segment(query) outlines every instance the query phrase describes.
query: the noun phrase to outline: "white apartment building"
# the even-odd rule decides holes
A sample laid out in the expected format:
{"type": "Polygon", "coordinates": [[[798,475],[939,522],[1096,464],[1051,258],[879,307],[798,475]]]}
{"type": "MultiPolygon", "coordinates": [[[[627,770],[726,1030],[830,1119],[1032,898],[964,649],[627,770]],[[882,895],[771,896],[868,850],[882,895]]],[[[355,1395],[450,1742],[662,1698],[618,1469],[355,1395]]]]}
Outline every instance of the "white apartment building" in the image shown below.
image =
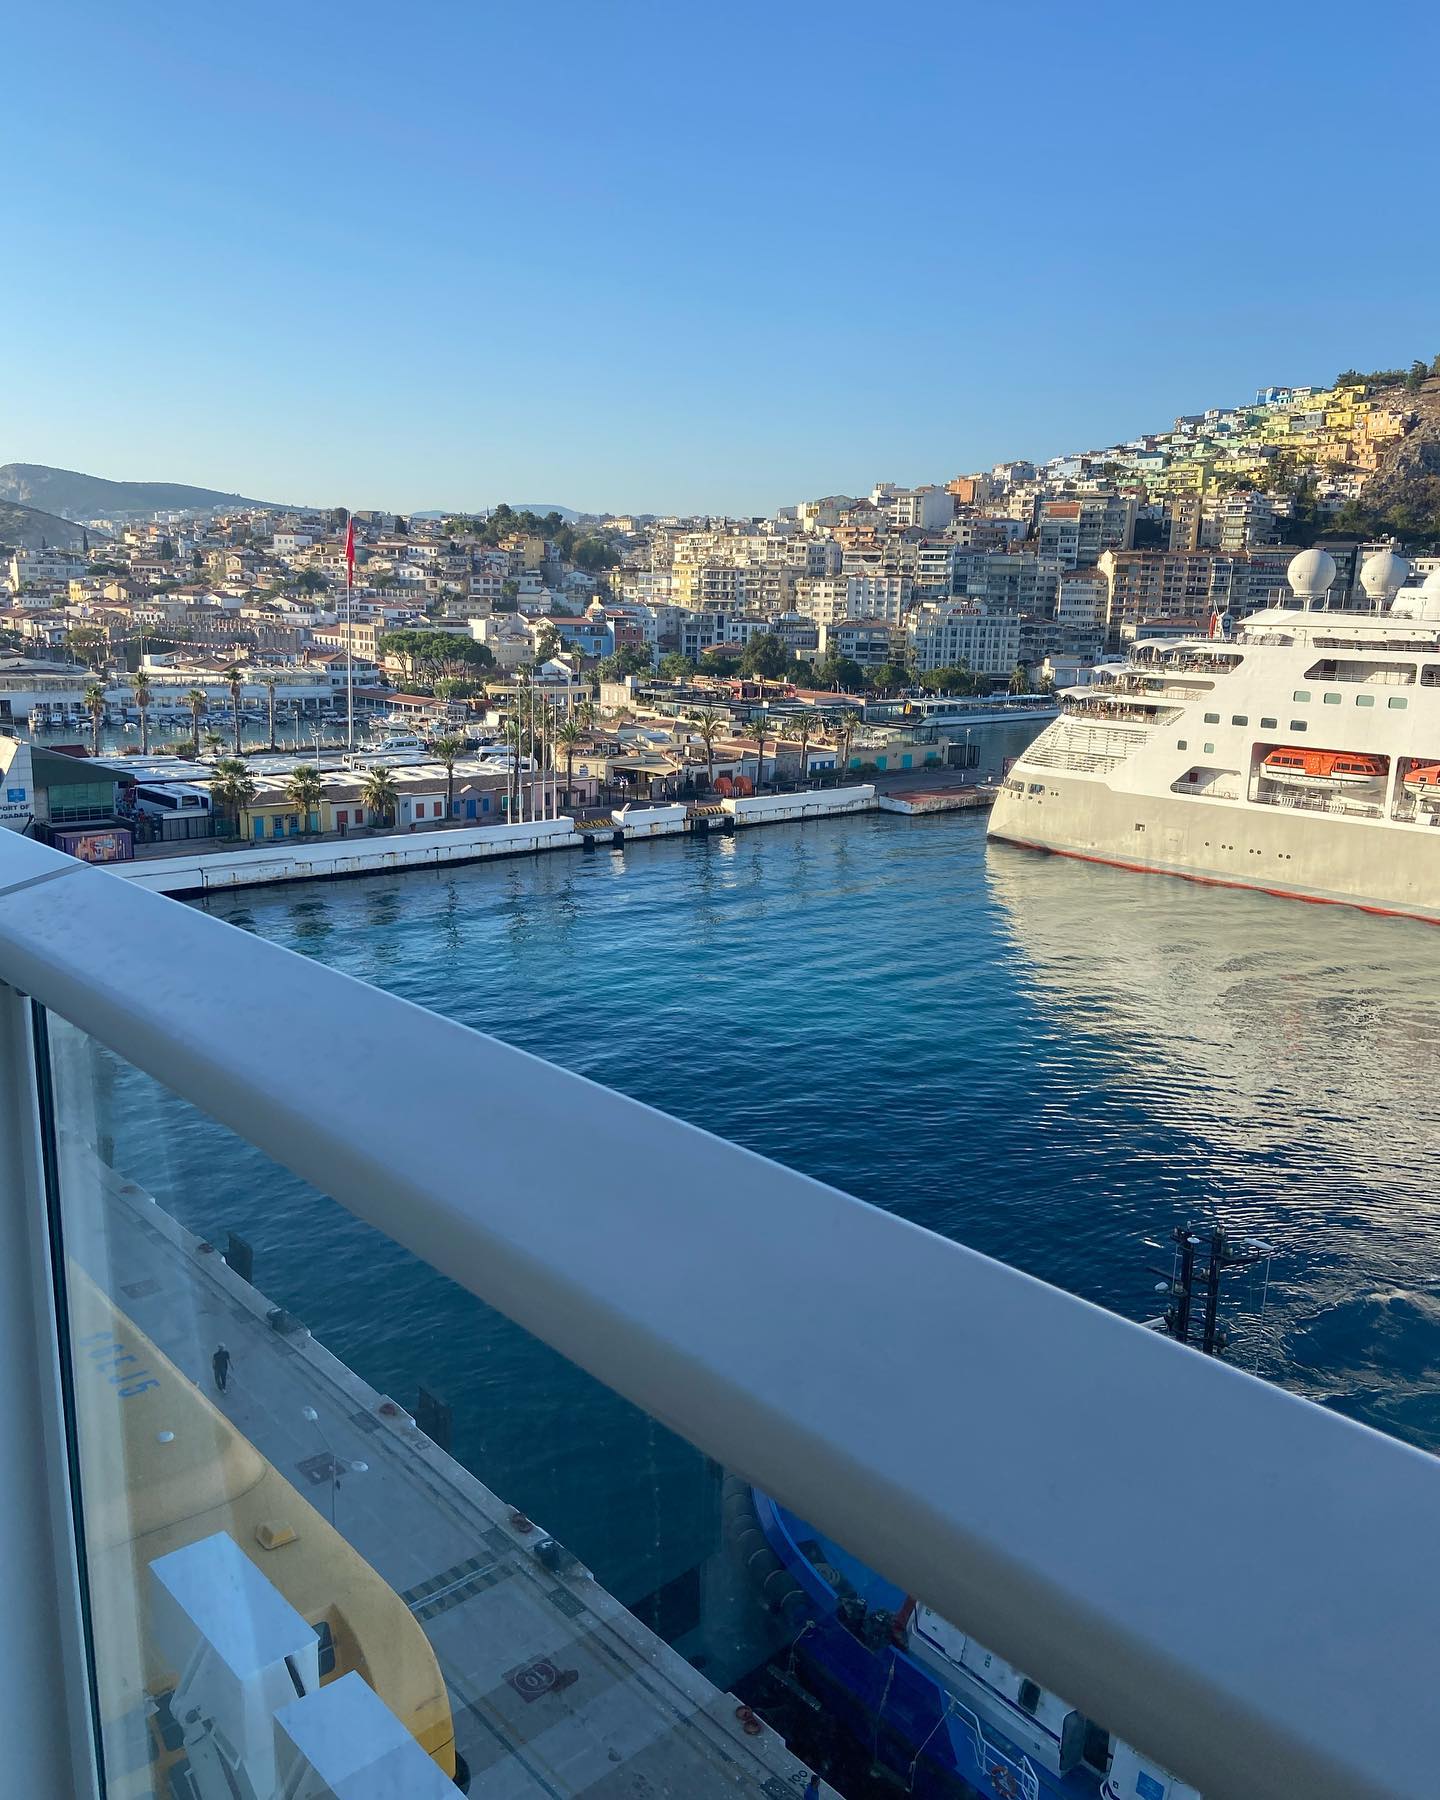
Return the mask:
{"type": "Polygon", "coordinates": [[[819,624],[834,624],[848,615],[848,579],[837,576],[819,577],[803,577],[797,583],[794,603],[795,609],[819,624]]]}
{"type": "Polygon", "coordinates": [[[1059,559],[1039,556],[1029,551],[991,552],[972,561],[966,581],[966,593],[969,598],[982,600],[993,611],[1021,611],[1052,616],[1058,597],[1062,569],[1059,559]]]}
{"type": "Polygon", "coordinates": [[[928,531],[942,530],[951,523],[954,517],[955,504],[953,495],[944,486],[930,485],[908,490],[891,490],[886,498],[876,502],[886,513],[892,525],[898,530],[917,529],[928,531]]]}
{"type": "Polygon", "coordinates": [[[1022,622],[1018,614],[987,612],[963,600],[921,603],[911,614],[908,623],[908,661],[921,672],[965,664],[977,673],[996,678],[1009,675],[1020,658],[1022,622]]]}
{"type": "Polygon", "coordinates": [[[845,618],[853,619],[878,619],[893,624],[900,624],[912,603],[913,584],[908,577],[888,575],[850,575],[845,578],[846,602],[845,618]]]}
{"type": "Polygon", "coordinates": [[[1042,501],[1038,521],[1038,554],[1058,561],[1063,568],[1072,569],[1083,565],[1094,566],[1104,551],[1133,548],[1138,501],[1134,495],[1096,494],[1042,501]]]}
{"type": "Polygon", "coordinates": [[[1078,628],[1103,627],[1106,623],[1109,601],[1110,582],[1106,574],[1096,567],[1062,572],[1054,615],[1060,626],[1078,628]]]}
{"type": "Polygon", "coordinates": [[[847,658],[866,668],[875,668],[902,655],[905,645],[905,633],[902,627],[879,620],[857,620],[851,619],[820,626],[818,634],[818,650],[822,657],[833,653],[842,658],[847,658]]]}

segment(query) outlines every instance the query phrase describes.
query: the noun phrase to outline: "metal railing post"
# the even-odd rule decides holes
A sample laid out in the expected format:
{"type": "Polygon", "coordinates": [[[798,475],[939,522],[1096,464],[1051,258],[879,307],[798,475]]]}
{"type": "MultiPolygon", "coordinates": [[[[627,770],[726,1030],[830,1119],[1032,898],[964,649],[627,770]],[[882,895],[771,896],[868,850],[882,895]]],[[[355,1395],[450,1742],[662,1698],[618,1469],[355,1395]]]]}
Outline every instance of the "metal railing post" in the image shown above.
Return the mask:
{"type": "Polygon", "coordinates": [[[71,1439],[65,1403],[51,1217],[53,1166],[47,1168],[48,1089],[37,1085],[37,1056],[46,1052],[35,1031],[29,1000],[0,983],[0,1205],[5,1247],[0,1259],[0,1364],[7,1373],[0,1389],[0,1505],[6,1524],[5,1606],[0,1624],[0,1736],[4,1736],[6,1791],[43,1800],[78,1800],[100,1793],[92,1678],[71,1468],[71,1439]]]}

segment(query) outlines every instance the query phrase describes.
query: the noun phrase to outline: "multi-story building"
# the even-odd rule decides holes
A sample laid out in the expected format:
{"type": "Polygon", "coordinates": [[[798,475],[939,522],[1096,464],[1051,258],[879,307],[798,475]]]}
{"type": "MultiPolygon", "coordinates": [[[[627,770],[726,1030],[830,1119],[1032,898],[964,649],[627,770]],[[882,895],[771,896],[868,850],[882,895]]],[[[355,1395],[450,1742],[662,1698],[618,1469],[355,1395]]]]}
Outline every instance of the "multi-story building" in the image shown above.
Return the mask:
{"type": "Polygon", "coordinates": [[[912,583],[907,577],[887,575],[852,575],[845,578],[846,602],[846,617],[850,619],[879,619],[895,625],[901,622],[912,601],[912,583]]]}
{"type": "Polygon", "coordinates": [[[1018,550],[977,554],[968,563],[965,591],[969,598],[983,600],[991,611],[1020,611],[1052,615],[1057,601],[1062,568],[1058,559],[1040,556],[1030,551],[1018,550]]]}
{"type": "Polygon", "coordinates": [[[1047,500],[1040,504],[1037,530],[1039,555],[1057,561],[1066,569],[1095,565],[1103,551],[1132,548],[1139,500],[1132,494],[1102,493],[1047,500]]]}
{"type": "Polygon", "coordinates": [[[903,627],[872,619],[856,620],[852,619],[819,626],[818,649],[822,656],[834,655],[852,660],[866,668],[877,667],[901,655],[905,649],[906,635],[903,627]]]}
{"type": "Polygon", "coordinates": [[[964,665],[979,673],[995,678],[1009,675],[1020,658],[1022,621],[1018,613],[985,611],[970,601],[952,600],[923,603],[913,610],[907,623],[908,661],[921,672],[964,665]]]}

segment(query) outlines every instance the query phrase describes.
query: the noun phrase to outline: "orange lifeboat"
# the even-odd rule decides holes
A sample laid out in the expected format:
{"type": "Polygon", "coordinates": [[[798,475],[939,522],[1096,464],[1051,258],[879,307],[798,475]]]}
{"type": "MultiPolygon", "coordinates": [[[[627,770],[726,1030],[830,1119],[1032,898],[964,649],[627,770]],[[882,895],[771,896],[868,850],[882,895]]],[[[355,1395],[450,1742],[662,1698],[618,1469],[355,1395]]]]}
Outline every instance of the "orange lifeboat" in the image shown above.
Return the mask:
{"type": "Polygon", "coordinates": [[[1403,778],[1404,791],[1426,809],[1440,809],[1440,762],[1414,765],[1403,778]]]}
{"type": "Polygon", "coordinates": [[[1333,751],[1291,746],[1278,748],[1268,753],[1261,765],[1262,773],[1270,780],[1288,786],[1333,791],[1369,787],[1384,780],[1388,766],[1386,757],[1366,753],[1333,751]]]}

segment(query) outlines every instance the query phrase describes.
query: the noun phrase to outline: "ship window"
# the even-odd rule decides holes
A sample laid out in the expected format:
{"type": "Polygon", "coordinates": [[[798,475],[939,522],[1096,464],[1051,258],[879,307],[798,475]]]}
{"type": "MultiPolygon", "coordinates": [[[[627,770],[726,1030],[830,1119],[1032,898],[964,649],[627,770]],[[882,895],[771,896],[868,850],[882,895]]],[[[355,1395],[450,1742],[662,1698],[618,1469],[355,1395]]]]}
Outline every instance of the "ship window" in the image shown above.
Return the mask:
{"type": "Polygon", "coordinates": [[[1302,720],[1295,720],[1291,719],[1289,729],[1293,732],[1304,732],[1307,728],[1307,722],[1302,720]]]}
{"type": "Polygon", "coordinates": [[[1373,707],[1374,703],[1374,696],[1367,694],[1358,694],[1355,699],[1355,705],[1363,707],[1373,707]]]}
{"type": "Polygon", "coordinates": [[[1220,714],[1207,712],[1204,716],[1204,722],[1207,723],[1215,724],[1220,722],[1220,714]]]}
{"type": "Polygon", "coordinates": [[[1276,729],[1278,726],[1278,720],[1272,717],[1262,717],[1260,723],[1261,729],[1276,729]]]}
{"type": "Polygon", "coordinates": [[[1327,693],[1323,695],[1323,703],[1329,705],[1339,705],[1342,697],[1337,693],[1327,693]]]}
{"type": "Polygon", "coordinates": [[[1395,697],[1390,697],[1387,703],[1390,710],[1404,710],[1408,704],[1406,697],[1400,696],[1395,697]]]}
{"type": "Polygon", "coordinates": [[[1205,743],[1203,746],[1203,750],[1206,755],[1214,754],[1215,748],[1214,743],[1205,743]]]}
{"type": "Polygon", "coordinates": [[[1248,715],[1232,715],[1232,725],[1239,726],[1244,726],[1248,725],[1248,715]]]}
{"type": "Polygon", "coordinates": [[[1186,750],[1188,747],[1188,740],[1177,740],[1177,749],[1182,750],[1186,750]]]}
{"type": "Polygon", "coordinates": [[[1039,1685],[1027,1678],[1022,1680],[1017,1697],[1017,1703],[1022,1710],[1033,1715],[1037,1708],[1041,1692],[1039,1685]]]}
{"type": "Polygon", "coordinates": [[[1309,690],[1294,690],[1292,697],[1294,702],[1299,703],[1308,703],[1311,697],[1309,690]]]}

